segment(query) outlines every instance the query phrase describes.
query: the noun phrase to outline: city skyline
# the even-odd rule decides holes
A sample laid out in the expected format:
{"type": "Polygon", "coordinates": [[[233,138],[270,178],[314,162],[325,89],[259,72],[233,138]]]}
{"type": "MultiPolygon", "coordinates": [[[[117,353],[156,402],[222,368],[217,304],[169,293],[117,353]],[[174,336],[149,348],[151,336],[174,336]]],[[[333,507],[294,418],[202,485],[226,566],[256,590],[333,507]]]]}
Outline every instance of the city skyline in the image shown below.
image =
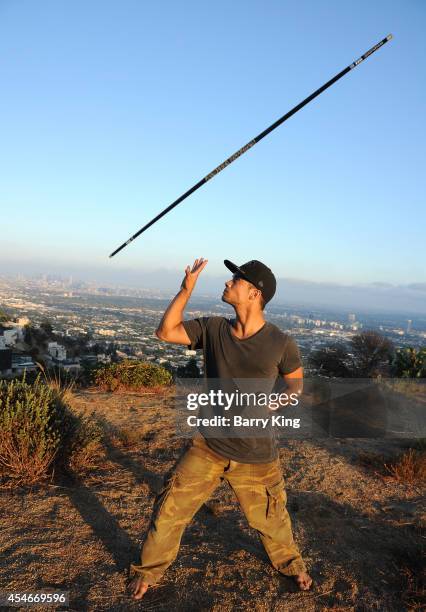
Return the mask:
{"type": "MultiPolygon", "coordinates": [[[[391,313],[409,316],[426,316],[426,283],[413,283],[402,286],[389,283],[367,283],[355,285],[345,285],[331,282],[325,283],[307,281],[302,279],[277,277],[277,292],[271,302],[271,306],[290,304],[299,304],[313,308],[317,307],[345,311],[356,310],[360,312],[391,313]]],[[[17,278],[21,276],[31,278],[52,276],[66,282],[77,283],[81,282],[90,283],[95,286],[118,287],[136,290],[158,291],[170,297],[177,293],[184,275],[183,271],[175,270],[138,271],[124,270],[119,274],[88,268],[84,271],[74,269],[64,270],[63,267],[42,269],[34,268],[32,272],[22,273],[20,265],[15,273],[5,274],[0,272],[0,277],[17,278]]],[[[228,272],[215,276],[207,274],[207,266],[199,278],[191,300],[203,297],[211,299],[220,299],[224,283],[230,277],[228,272]]]]}

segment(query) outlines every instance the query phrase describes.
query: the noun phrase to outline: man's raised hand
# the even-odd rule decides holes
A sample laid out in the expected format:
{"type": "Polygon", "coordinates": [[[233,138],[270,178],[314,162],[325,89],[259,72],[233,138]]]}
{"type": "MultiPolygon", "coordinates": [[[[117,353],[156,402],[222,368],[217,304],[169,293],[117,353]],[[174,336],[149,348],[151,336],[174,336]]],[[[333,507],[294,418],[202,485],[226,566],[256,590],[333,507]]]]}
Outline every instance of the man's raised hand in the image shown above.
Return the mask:
{"type": "Polygon", "coordinates": [[[185,270],[185,276],[182,282],[181,287],[188,291],[192,291],[195,285],[199,275],[206,265],[208,261],[207,259],[199,258],[194,261],[192,268],[188,265],[185,270]]]}

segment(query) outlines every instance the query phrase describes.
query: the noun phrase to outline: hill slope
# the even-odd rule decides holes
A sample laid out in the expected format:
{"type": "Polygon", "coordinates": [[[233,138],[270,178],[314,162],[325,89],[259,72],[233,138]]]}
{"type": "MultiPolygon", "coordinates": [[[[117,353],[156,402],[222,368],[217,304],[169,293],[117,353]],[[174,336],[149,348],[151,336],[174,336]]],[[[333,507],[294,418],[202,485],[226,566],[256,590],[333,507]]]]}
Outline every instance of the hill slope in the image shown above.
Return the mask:
{"type": "Polygon", "coordinates": [[[272,568],[254,529],[249,528],[231,489],[224,482],[196,515],[184,534],[178,558],[167,571],[161,583],[150,588],[141,603],[133,602],[126,593],[128,564],[139,559],[140,542],[149,522],[154,498],[166,474],[185,450],[187,439],[175,437],[172,397],[153,395],[101,393],[89,390],[74,394],[72,404],[77,411],[95,411],[104,422],[108,432],[104,455],[76,481],[13,492],[3,491],[0,498],[1,588],[21,591],[53,587],[70,591],[70,610],[129,610],[142,608],[148,610],[268,610],[285,611],[378,609],[399,611],[413,609],[408,601],[419,601],[417,578],[420,566],[419,531],[424,521],[421,512],[421,489],[381,478],[359,460],[362,452],[377,455],[395,453],[403,443],[393,440],[343,440],[289,441],[280,453],[295,537],[315,582],[314,590],[299,594],[291,583],[272,568]]]}

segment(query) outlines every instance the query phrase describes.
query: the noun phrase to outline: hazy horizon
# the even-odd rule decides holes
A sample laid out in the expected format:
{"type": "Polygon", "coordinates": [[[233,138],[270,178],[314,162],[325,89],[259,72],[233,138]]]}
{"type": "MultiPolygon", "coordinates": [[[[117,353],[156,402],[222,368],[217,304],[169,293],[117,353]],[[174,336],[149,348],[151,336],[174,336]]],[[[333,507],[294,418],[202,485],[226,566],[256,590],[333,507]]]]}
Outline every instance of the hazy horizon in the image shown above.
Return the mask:
{"type": "MultiPolygon", "coordinates": [[[[362,312],[387,312],[392,313],[426,315],[426,283],[391,284],[378,281],[369,283],[350,283],[346,284],[323,281],[312,281],[301,278],[277,276],[277,290],[271,304],[298,303],[313,307],[324,307],[362,312]]],[[[66,280],[71,276],[73,281],[92,282],[99,285],[115,285],[124,288],[142,289],[165,292],[177,293],[184,275],[184,270],[169,268],[145,269],[137,270],[132,268],[110,269],[106,266],[87,266],[83,269],[73,264],[42,263],[43,262],[10,262],[0,271],[0,277],[34,276],[42,274],[58,276],[66,280]]],[[[205,296],[214,299],[220,299],[225,282],[231,275],[223,265],[224,271],[221,275],[208,274],[208,265],[200,276],[193,296],[205,296]]]]}

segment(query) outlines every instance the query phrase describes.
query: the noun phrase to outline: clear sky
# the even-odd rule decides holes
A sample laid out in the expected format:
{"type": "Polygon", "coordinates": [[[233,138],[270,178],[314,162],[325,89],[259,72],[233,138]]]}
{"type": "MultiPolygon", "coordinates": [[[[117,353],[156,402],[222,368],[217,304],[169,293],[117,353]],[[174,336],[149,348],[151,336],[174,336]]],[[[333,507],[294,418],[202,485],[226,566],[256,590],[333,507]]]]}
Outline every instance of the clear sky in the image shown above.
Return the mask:
{"type": "Polygon", "coordinates": [[[0,250],[3,271],[15,260],[103,266],[117,272],[121,267],[148,270],[156,268],[182,269],[200,255],[210,260],[205,273],[222,275],[224,257],[240,263],[255,258],[266,262],[278,276],[323,282],[356,283],[422,283],[426,281],[425,198],[425,46],[426,2],[419,0],[303,0],[297,2],[270,0],[198,1],[88,0],[0,0],[0,205],[1,209],[0,250]],[[112,259],[107,256],[165,207],[235,151],[389,33],[395,38],[186,200],[112,259]]]}

